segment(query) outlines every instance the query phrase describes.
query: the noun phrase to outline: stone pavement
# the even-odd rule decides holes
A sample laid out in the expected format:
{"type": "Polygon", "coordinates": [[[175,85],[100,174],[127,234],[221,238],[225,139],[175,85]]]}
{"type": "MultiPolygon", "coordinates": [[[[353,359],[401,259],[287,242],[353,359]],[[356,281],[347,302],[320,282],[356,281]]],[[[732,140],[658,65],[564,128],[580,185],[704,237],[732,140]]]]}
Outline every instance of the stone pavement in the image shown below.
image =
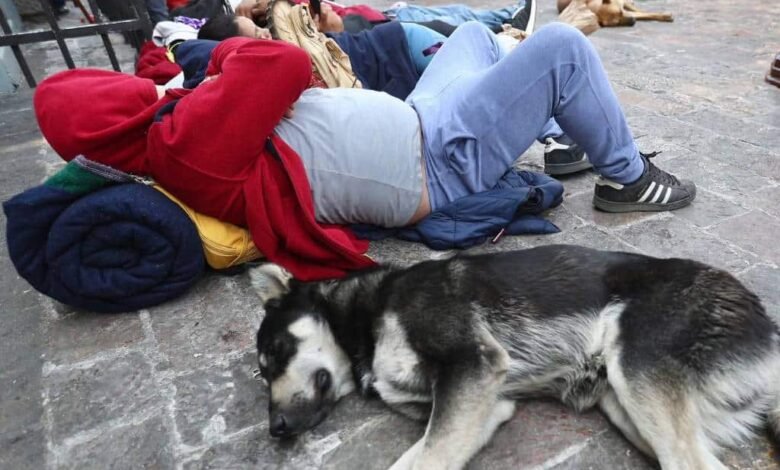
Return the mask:
{"type": "MultiPolygon", "coordinates": [[[[77,312],[42,297],[15,274],[3,242],[0,253],[0,469],[182,468],[384,469],[423,432],[422,427],[386,410],[381,404],[348,397],[325,423],[293,443],[279,444],[268,438],[264,392],[250,376],[254,366],[253,337],[263,312],[245,277],[208,276],[181,299],[133,314],[105,315],[77,312]]],[[[760,295],[769,311],[780,321],[780,249],[775,237],[780,231],[780,91],[762,82],[773,55],[780,50],[780,16],[776,2],[652,0],[637,2],[648,10],[671,10],[677,19],[673,24],[649,23],[632,28],[599,30],[592,36],[626,111],[638,142],[645,151],[662,150],[661,165],[699,184],[699,197],[693,206],[674,213],[613,215],[594,212],[590,203],[594,174],[566,178],[565,203],[548,215],[563,231],[553,236],[508,237],[473,251],[505,250],[551,243],[572,243],[658,255],[692,257],[732,271],[760,295]]],[[[521,402],[514,417],[469,467],[477,469],[653,469],[598,413],[574,414],[555,402],[521,402]]],[[[55,172],[62,163],[42,139],[34,122],[29,89],[0,99],[0,199],[4,200],[55,172]]],[[[728,453],[725,459],[731,468],[780,469],[767,439],[760,438],[728,453]]],[[[370,252],[379,259],[413,263],[436,255],[416,244],[390,241],[374,244],[370,252]]],[[[64,68],[53,43],[29,48],[38,76],[64,68]]],[[[82,39],[76,59],[80,65],[106,66],[108,62],[98,40],[82,39]]],[[[541,170],[541,147],[534,146],[525,157],[524,166],[541,170]]],[[[556,18],[552,0],[542,0],[542,24],[556,18]]],[[[132,53],[123,53],[124,70],[131,70],[132,53]]],[[[498,6],[498,0],[473,6],[498,6]]]]}

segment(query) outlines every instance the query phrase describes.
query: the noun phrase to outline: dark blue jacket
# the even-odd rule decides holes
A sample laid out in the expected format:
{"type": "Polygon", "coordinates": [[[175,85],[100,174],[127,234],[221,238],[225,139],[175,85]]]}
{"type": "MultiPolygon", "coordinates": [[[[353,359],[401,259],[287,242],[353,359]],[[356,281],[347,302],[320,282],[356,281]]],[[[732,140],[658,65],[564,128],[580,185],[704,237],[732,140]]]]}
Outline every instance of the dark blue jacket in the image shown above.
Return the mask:
{"type": "Polygon", "coordinates": [[[560,229],[539,215],[544,211],[561,204],[564,187],[560,182],[546,175],[527,171],[519,171],[512,169],[505,174],[494,189],[460,198],[432,213],[414,226],[398,229],[387,229],[365,225],[353,226],[355,233],[361,238],[376,240],[392,236],[409,241],[421,242],[435,250],[462,249],[477,245],[495,237],[503,230],[505,235],[558,233],[560,229]]]}
{"type": "Polygon", "coordinates": [[[174,54],[175,62],[181,67],[184,74],[184,80],[183,87],[190,89],[194,88],[204,80],[211,52],[219,43],[218,41],[206,40],[187,40],[178,45],[174,50],[174,54]]]}
{"type": "Polygon", "coordinates": [[[348,33],[341,33],[329,34],[349,57],[353,70],[365,89],[382,91],[403,100],[411,93],[420,77],[415,67],[409,52],[409,48],[404,30],[399,22],[394,21],[377,25],[371,29],[356,34],[348,33]]]}

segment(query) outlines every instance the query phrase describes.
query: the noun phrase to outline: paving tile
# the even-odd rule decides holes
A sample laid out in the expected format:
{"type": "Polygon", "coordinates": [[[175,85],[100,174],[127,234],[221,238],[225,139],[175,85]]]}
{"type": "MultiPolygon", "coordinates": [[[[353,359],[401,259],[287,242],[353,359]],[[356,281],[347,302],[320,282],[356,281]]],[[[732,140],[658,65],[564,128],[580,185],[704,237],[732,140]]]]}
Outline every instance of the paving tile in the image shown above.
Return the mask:
{"type": "Polygon", "coordinates": [[[321,468],[328,470],[374,470],[380,470],[388,468],[424,434],[424,426],[399,415],[388,414],[364,421],[357,432],[342,441],[340,446],[325,456],[321,468]]]}
{"type": "Polygon", "coordinates": [[[759,175],[753,171],[740,165],[736,162],[725,163],[703,155],[694,159],[675,160],[675,172],[678,177],[692,180],[697,186],[726,198],[736,201],[749,198],[754,192],[764,188],[772,187],[776,184],[771,178],[759,175]]]}
{"type": "Polygon", "coordinates": [[[214,444],[225,436],[249,427],[267,423],[268,396],[266,388],[252,377],[252,370],[257,367],[256,353],[252,352],[244,355],[238,360],[223,367],[218,366],[175,377],[174,382],[176,393],[176,423],[183,445],[197,447],[214,444]]]}
{"type": "Polygon", "coordinates": [[[104,314],[76,310],[61,304],[56,304],[55,310],[57,314],[56,318],[48,318],[44,323],[44,334],[47,342],[46,353],[47,360],[59,365],[84,360],[110,350],[122,348],[131,348],[139,344],[145,337],[139,317],[137,313],[113,314],[104,314]]]}
{"type": "Polygon", "coordinates": [[[24,87],[19,89],[14,93],[0,93],[0,103],[2,103],[2,108],[0,108],[0,115],[7,114],[14,114],[21,110],[31,108],[32,104],[32,99],[34,92],[28,88],[24,87]]]}
{"type": "Polygon", "coordinates": [[[0,148],[0,157],[5,161],[21,158],[30,158],[31,155],[35,155],[41,147],[48,147],[48,145],[41,135],[37,128],[10,136],[3,137],[3,144],[0,148]]]}
{"type": "Polygon", "coordinates": [[[600,470],[604,469],[617,470],[651,470],[657,468],[657,464],[646,457],[623,438],[615,429],[598,435],[587,441],[573,444],[571,456],[565,455],[565,460],[549,467],[552,470],[600,470]]]}
{"type": "Polygon", "coordinates": [[[4,140],[9,138],[15,135],[37,130],[38,126],[31,108],[27,108],[11,113],[4,113],[0,114],[0,138],[4,140]]]}
{"type": "Polygon", "coordinates": [[[111,357],[95,362],[92,366],[73,369],[55,370],[43,379],[47,398],[46,402],[51,414],[51,439],[57,446],[74,434],[90,430],[110,422],[130,421],[143,414],[152,414],[161,408],[163,400],[160,389],[151,374],[151,368],[145,357],[139,353],[131,353],[122,357],[111,357]]]}
{"type": "Polygon", "coordinates": [[[446,255],[449,251],[440,251],[432,250],[419,243],[410,242],[394,239],[388,239],[380,242],[372,244],[367,254],[376,261],[380,263],[394,263],[405,266],[413,264],[420,261],[446,255]]]}
{"type": "MultiPolygon", "coordinates": [[[[5,253],[5,243],[0,243],[0,285],[0,314],[2,318],[0,329],[0,450],[0,469],[37,470],[45,466],[45,441],[42,420],[44,409],[41,400],[41,371],[43,363],[41,356],[42,347],[40,297],[25,282],[16,275],[5,253]]],[[[4,217],[0,216],[0,227],[4,227],[4,217]]]]}
{"type": "Polygon", "coordinates": [[[780,128],[769,126],[765,124],[761,125],[757,124],[746,128],[744,119],[734,118],[732,113],[712,107],[704,107],[680,116],[680,120],[694,122],[698,125],[721,135],[737,139],[744,138],[749,138],[755,140],[757,145],[762,145],[768,147],[777,147],[780,143],[780,128]]]}
{"type": "Polygon", "coordinates": [[[543,401],[520,401],[515,416],[498,430],[489,444],[473,461],[469,468],[478,469],[482,468],[499,469],[532,468],[546,468],[557,460],[573,446],[579,446],[610,430],[610,425],[602,416],[594,412],[578,414],[558,403],[543,401]]]}
{"type": "Polygon", "coordinates": [[[3,385],[0,389],[0,454],[0,468],[19,470],[36,470],[44,467],[44,448],[45,444],[44,429],[42,424],[43,408],[40,402],[40,366],[35,370],[25,368],[0,371],[0,381],[3,385]]]}
{"type": "Polygon", "coordinates": [[[592,170],[586,171],[571,175],[556,177],[564,186],[564,204],[569,198],[583,194],[592,196],[598,175],[592,170]]]}
{"type": "Polygon", "coordinates": [[[42,425],[39,423],[33,423],[22,427],[17,427],[17,429],[7,433],[0,433],[0,446],[3,450],[0,453],[0,468],[18,470],[39,470],[45,467],[45,439],[42,425]]]}
{"type": "Polygon", "coordinates": [[[759,265],[752,268],[739,276],[740,280],[745,283],[747,287],[754,291],[758,295],[767,311],[775,318],[780,326],[780,289],[777,288],[780,286],[780,268],[763,265],[759,265]]]}
{"type": "Polygon", "coordinates": [[[761,209],[771,215],[776,217],[780,217],[780,186],[769,188],[759,191],[754,194],[754,198],[745,202],[755,207],[761,209]]]}
{"type": "Polygon", "coordinates": [[[37,429],[41,427],[42,408],[39,404],[40,378],[40,367],[37,371],[21,365],[21,367],[10,369],[5,369],[0,372],[0,379],[5,386],[0,391],[0,436],[14,436],[21,435],[25,427],[32,427],[37,429]]]}
{"type": "Polygon", "coordinates": [[[640,223],[621,230],[616,233],[619,237],[649,255],[661,257],[688,257],[724,269],[734,271],[743,269],[757,261],[749,255],[742,253],[714,236],[702,231],[692,231],[687,223],[673,216],[671,218],[655,219],[640,223]]]}
{"type": "Polygon", "coordinates": [[[779,264],[780,260],[780,251],[777,244],[777,235],[780,231],[780,219],[769,216],[757,210],[752,212],[729,219],[715,226],[712,231],[720,237],[758,256],[759,260],[779,264]]]}
{"type": "Polygon", "coordinates": [[[336,435],[329,436],[322,438],[305,435],[291,442],[272,441],[268,438],[266,429],[257,428],[246,431],[208,449],[196,456],[185,461],[182,468],[186,470],[229,469],[282,470],[305,470],[319,468],[325,454],[331,451],[339,445],[340,441],[336,435]]]}
{"type": "Polygon", "coordinates": [[[74,445],[55,458],[56,468],[78,470],[97,469],[172,469],[175,465],[174,448],[168,431],[161,417],[154,417],[140,423],[117,427],[99,435],[92,440],[74,445]]]}
{"type": "Polygon", "coordinates": [[[689,222],[698,227],[709,227],[729,218],[739,215],[747,213],[749,210],[731,201],[705,190],[698,190],[697,193],[695,203],[687,207],[674,211],[674,216],[681,218],[689,222]]]}
{"type": "Polygon", "coordinates": [[[213,274],[206,276],[179,299],[150,309],[152,328],[161,353],[167,358],[167,363],[160,366],[182,372],[204,368],[230,353],[236,354],[248,351],[254,348],[256,331],[261,310],[259,299],[248,287],[242,289],[236,279],[213,274]]]}

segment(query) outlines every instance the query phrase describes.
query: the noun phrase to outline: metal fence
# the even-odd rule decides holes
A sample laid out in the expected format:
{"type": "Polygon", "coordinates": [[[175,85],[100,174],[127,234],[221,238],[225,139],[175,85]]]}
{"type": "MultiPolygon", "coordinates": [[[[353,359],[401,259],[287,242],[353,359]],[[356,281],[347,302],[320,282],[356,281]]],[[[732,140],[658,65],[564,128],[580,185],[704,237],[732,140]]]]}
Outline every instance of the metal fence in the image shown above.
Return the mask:
{"type": "Polygon", "coordinates": [[[65,39],[100,35],[114,70],[121,71],[114,48],[109,38],[108,32],[122,32],[134,48],[139,51],[144,38],[151,36],[152,26],[143,0],[118,0],[121,4],[123,18],[107,21],[99,8],[96,0],[88,0],[89,10],[78,0],[73,1],[90,24],[66,28],[60,28],[49,0],[38,0],[50,26],[51,30],[38,30],[13,33],[5,15],[0,8],[0,27],[2,31],[0,38],[0,46],[10,46],[29,86],[36,87],[36,81],[24,56],[20,45],[48,41],[56,41],[68,68],[76,68],[65,39]]]}

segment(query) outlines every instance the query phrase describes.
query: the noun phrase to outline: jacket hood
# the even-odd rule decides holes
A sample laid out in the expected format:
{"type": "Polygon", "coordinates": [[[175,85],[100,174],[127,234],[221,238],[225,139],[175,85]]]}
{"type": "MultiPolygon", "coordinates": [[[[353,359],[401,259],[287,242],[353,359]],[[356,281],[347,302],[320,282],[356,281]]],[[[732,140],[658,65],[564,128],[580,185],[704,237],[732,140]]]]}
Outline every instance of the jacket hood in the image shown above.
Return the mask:
{"type": "Polygon", "coordinates": [[[157,110],[169,100],[158,100],[155,86],[152,80],[112,71],[85,69],[63,71],[44,80],[36,89],[33,102],[36,116],[42,134],[58,154],[68,162],[80,154],[123,171],[134,173],[146,173],[146,134],[157,110]]]}

